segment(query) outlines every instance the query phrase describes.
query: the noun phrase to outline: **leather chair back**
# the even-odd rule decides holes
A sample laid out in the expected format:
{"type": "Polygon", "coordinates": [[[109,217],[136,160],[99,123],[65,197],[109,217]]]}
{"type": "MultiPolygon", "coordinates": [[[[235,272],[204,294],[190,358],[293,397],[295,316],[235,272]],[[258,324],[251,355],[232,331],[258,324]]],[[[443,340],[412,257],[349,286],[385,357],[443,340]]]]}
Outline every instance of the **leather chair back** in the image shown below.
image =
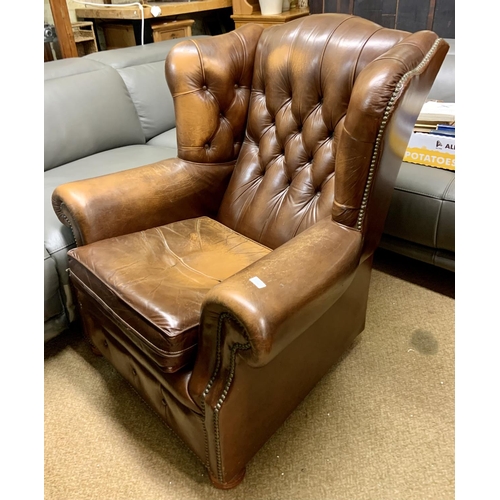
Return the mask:
{"type": "Polygon", "coordinates": [[[219,213],[220,221],[235,230],[274,249],[332,212],[336,221],[355,228],[366,202],[367,180],[374,175],[371,166],[376,145],[383,135],[384,114],[400,79],[422,61],[422,50],[429,51],[435,39],[435,34],[421,33],[416,35],[383,28],[367,20],[345,16],[330,17],[313,16],[263,32],[256,51],[246,137],[234,172],[219,213]]]}
{"type": "Polygon", "coordinates": [[[179,157],[190,161],[212,163],[237,161],[217,216],[220,222],[240,233],[271,248],[276,248],[323,218],[330,216],[340,224],[363,231],[368,237],[364,255],[371,253],[379,241],[397,172],[415,121],[448,46],[431,31],[413,33],[384,28],[368,20],[350,15],[324,14],[310,16],[264,30],[256,25],[247,25],[224,36],[232,57],[221,58],[220,46],[207,39],[186,43],[170,52],[166,65],[167,76],[176,108],[179,157]],[[442,50],[441,57],[430,58],[431,53],[442,50]]]}

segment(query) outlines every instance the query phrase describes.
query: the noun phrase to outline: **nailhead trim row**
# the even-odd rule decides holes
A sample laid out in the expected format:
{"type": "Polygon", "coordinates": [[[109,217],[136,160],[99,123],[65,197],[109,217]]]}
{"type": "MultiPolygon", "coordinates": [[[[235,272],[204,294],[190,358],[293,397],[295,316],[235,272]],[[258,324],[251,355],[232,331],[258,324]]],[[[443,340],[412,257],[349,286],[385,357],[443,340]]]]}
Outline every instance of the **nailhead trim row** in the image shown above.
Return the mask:
{"type": "MultiPolygon", "coordinates": [[[[223,480],[222,461],[220,440],[219,419],[219,413],[223,403],[228,393],[234,377],[236,362],[236,355],[239,350],[246,350],[251,348],[250,341],[244,344],[238,342],[231,346],[230,373],[222,394],[217,403],[214,409],[214,427],[217,465],[217,475],[218,479],[222,484],[223,480]]],[[[236,323],[241,327],[243,332],[245,332],[243,325],[234,317],[228,313],[222,313],[218,318],[217,334],[216,365],[212,376],[210,380],[202,394],[202,403],[203,426],[205,437],[206,467],[210,470],[209,452],[208,445],[208,438],[205,415],[206,415],[205,405],[206,397],[214,383],[220,369],[221,361],[221,334],[223,322],[227,319],[236,323]]]]}
{"type": "Polygon", "coordinates": [[[62,209],[59,214],[61,216],[66,220],[67,224],[67,225],[70,229],[72,234],[75,241],[76,243],[77,239],[75,235],[74,229],[69,218],[62,212],[62,209]]]}
{"type": "Polygon", "coordinates": [[[385,109],[383,118],[376,139],[370,166],[360,209],[356,225],[358,230],[362,229],[366,208],[368,203],[369,193],[373,179],[374,172],[378,159],[382,137],[388,122],[389,117],[394,107],[395,102],[398,95],[407,80],[416,74],[427,64],[439,45],[442,39],[440,38],[436,40],[431,48],[418,65],[413,69],[407,72],[400,80],[397,84],[385,109]]]}
{"type": "Polygon", "coordinates": [[[231,348],[230,373],[224,390],[214,409],[214,427],[216,443],[217,467],[218,478],[220,482],[223,482],[222,467],[222,461],[220,445],[219,422],[219,413],[233,380],[235,371],[236,361],[236,355],[239,350],[246,350],[251,348],[250,343],[243,344],[239,343],[235,343],[231,348]]]}

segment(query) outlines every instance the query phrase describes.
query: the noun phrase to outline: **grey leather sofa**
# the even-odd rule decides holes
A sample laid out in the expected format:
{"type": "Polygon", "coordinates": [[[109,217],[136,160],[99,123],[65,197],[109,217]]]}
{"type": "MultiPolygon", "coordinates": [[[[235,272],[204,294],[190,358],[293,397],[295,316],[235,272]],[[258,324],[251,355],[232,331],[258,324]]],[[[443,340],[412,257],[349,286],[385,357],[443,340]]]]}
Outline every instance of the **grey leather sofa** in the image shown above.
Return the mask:
{"type": "MultiPolygon", "coordinates": [[[[397,180],[380,247],[450,270],[455,272],[455,172],[451,171],[403,162],[397,180]]],[[[450,48],[431,90],[427,98],[449,102],[455,102],[455,39],[447,39],[450,48]]]]}
{"type": "Polygon", "coordinates": [[[44,201],[44,336],[47,341],[63,332],[75,318],[74,305],[67,274],[67,251],[76,245],[71,231],[60,223],[52,209],[51,198],[53,190],[61,183],[102,175],[143,165],[176,156],[177,152],[173,101],[165,79],[164,64],[167,53],[181,38],[142,46],[95,53],[81,58],[62,59],[44,64],[44,182],[45,186],[44,201]]]}

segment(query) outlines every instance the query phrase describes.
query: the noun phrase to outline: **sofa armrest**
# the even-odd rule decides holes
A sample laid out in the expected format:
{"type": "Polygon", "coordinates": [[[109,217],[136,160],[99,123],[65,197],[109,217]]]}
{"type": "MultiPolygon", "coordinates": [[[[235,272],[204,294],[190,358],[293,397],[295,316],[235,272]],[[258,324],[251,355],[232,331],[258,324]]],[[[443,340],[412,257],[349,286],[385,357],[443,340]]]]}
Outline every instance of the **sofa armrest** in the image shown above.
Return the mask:
{"type": "Polygon", "coordinates": [[[217,285],[208,293],[202,306],[200,337],[198,347],[198,354],[190,384],[190,393],[199,404],[203,393],[217,374],[219,366],[225,366],[230,356],[230,352],[236,349],[249,365],[255,367],[263,366],[271,360],[327,311],[345,291],[351,282],[360,261],[362,237],[359,231],[339,225],[328,217],[322,220],[248,267],[217,285]],[[254,277],[258,278],[265,286],[254,284],[254,277]]]}
{"type": "Polygon", "coordinates": [[[222,164],[205,164],[190,162],[178,159],[169,159],[152,164],[94,178],[67,183],[57,187],[51,196],[54,210],[61,222],[71,228],[78,246],[104,239],[155,227],[179,220],[205,215],[212,216],[216,214],[234,167],[234,162],[222,164]]]}

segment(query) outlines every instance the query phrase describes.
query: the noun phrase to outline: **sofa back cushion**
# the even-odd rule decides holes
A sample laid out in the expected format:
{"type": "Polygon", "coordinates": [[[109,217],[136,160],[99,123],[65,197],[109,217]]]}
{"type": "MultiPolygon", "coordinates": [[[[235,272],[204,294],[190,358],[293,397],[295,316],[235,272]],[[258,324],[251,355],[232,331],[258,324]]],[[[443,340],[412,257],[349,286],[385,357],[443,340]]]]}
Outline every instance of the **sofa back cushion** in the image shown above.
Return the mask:
{"type": "Polygon", "coordinates": [[[172,96],[166,82],[165,73],[165,61],[161,61],[124,68],[118,70],[128,90],[137,111],[142,128],[147,141],[158,135],[175,127],[175,117],[172,96]]]}
{"type": "Polygon", "coordinates": [[[429,100],[437,100],[445,102],[455,102],[455,39],[445,39],[450,46],[450,49],[446,56],[430,91],[428,97],[429,100]]]}
{"type": "Polygon", "coordinates": [[[44,63],[45,88],[44,93],[45,104],[44,113],[44,166],[45,170],[103,151],[123,146],[145,143],[145,136],[135,108],[126,86],[117,71],[113,68],[98,62],[79,58],[70,58],[44,63]]]}
{"type": "Polygon", "coordinates": [[[161,61],[165,61],[167,55],[173,46],[182,41],[188,39],[206,38],[207,36],[203,35],[199,36],[185,37],[130,47],[126,47],[112,50],[105,50],[86,55],[83,59],[97,61],[110,66],[116,69],[121,69],[134,66],[161,61]]]}
{"type": "Polygon", "coordinates": [[[142,128],[147,141],[165,132],[175,128],[175,117],[172,97],[165,78],[165,60],[172,47],[181,41],[193,38],[205,38],[205,36],[194,36],[190,37],[168,40],[149,44],[117,49],[110,51],[102,51],[87,55],[85,59],[101,62],[118,70],[124,81],[138,113],[142,128]]]}

